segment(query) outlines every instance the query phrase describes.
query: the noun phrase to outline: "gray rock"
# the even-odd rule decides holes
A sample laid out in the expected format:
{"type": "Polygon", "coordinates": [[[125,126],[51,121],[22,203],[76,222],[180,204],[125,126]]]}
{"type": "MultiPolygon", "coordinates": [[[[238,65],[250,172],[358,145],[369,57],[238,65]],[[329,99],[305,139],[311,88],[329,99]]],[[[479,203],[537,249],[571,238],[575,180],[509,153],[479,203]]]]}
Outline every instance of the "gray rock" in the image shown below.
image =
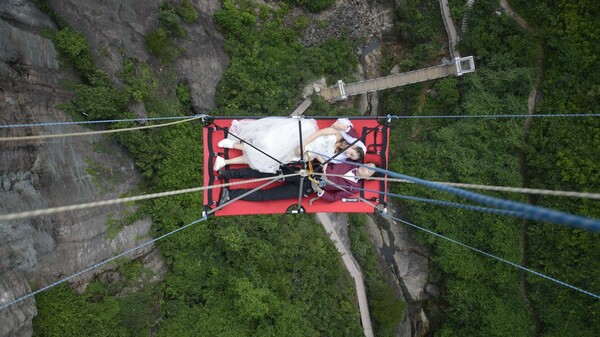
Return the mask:
{"type": "MultiPolygon", "coordinates": [[[[141,179],[132,160],[116,142],[99,136],[0,143],[0,212],[4,214],[116,198],[135,187],[141,179]]],[[[46,285],[106,259],[147,240],[150,221],[146,219],[125,227],[111,239],[107,226],[107,219],[119,220],[127,212],[132,212],[136,209],[129,206],[97,208],[4,222],[0,223],[0,298],[2,303],[30,292],[46,285]]],[[[71,98],[72,93],[63,88],[61,80],[74,80],[69,70],[61,69],[53,43],[39,35],[42,29],[51,27],[50,20],[34,8],[29,1],[1,1],[0,6],[0,110],[0,123],[4,125],[70,121],[70,117],[56,107],[71,98]]],[[[31,336],[31,321],[36,313],[32,298],[0,311],[0,336],[31,336]]],[[[51,132],[56,133],[78,132],[89,130],[78,126],[62,126],[49,129],[36,126],[0,129],[0,136],[18,136],[51,132]]],[[[102,271],[96,270],[72,281],[82,289],[93,275],[102,271]]],[[[163,267],[156,253],[148,261],[151,268],[160,272],[163,267]]],[[[152,251],[152,245],[134,253],[131,258],[142,258],[152,251]]],[[[86,14],[99,15],[89,1],[86,14]]],[[[125,26],[137,27],[135,22],[126,22],[125,26]]],[[[103,29],[86,21],[85,26],[103,29]]],[[[111,26],[109,20],[103,20],[104,25],[111,26]]]]}
{"type": "Polygon", "coordinates": [[[74,29],[83,33],[88,41],[91,50],[99,66],[112,76],[114,81],[118,82],[116,75],[121,71],[124,57],[128,57],[143,61],[149,61],[149,56],[145,50],[145,43],[144,36],[158,26],[158,1],[131,1],[109,0],[99,2],[86,0],[81,1],[73,0],[48,0],[49,5],[70,24],[74,29]]]}
{"type": "Polygon", "coordinates": [[[430,283],[429,285],[428,283],[425,289],[425,290],[427,294],[435,298],[438,298],[440,295],[440,289],[435,285],[430,283]]]}
{"type": "MultiPolygon", "coordinates": [[[[429,275],[429,263],[426,250],[417,243],[410,230],[403,225],[382,217],[377,217],[375,222],[371,217],[367,222],[367,229],[370,238],[376,247],[380,258],[387,264],[386,272],[390,273],[390,277],[395,280],[402,294],[403,299],[408,303],[409,308],[407,318],[398,324],[397,329],[398,336],[423,336],[428,334],[429,324],[425,312],[421,309],[422,303],[430,297],[425,291],[429,275]]],[[[388,206],[388,211],[393,211],[395,207],[391,202],[388,206]]]]}
{"type": "MultiPolygon", "coordinates": [[[[37,311],[34,298],[31,297],[4,309],[0,309],[0,336],[22,337],[31,336],[33,332],[31,322],[37,311]]],[[[23,295],[28,294],[31,290],[27,281],[21,272],[15,271],[9,271],[0,274],[0,304],[8,303],[23,295]]]]}
{"type": "Polygon", "coordinates": [[[200,13],[197,22],[185,25],[186,37],[179,42],[184,51],[183,55],[177,62],[178,74],[188,85],[193,105],[197,112],[201,112],[212,109],[215,105],[214,99],[217,85],[228,63],[228,56],[223,52],[224,39],[217,29],[212,18],[214,12],[221,7],[221,2],[217,0],[210,0],[206,1],[197,1],[195,4],[200,13]]]}
{"type": "Polygon", "coordinates": [[[367,0],[342,0],[336,2],[336,4],[330,8],[317,14],[310,14],[299,8],[294,9],[286,19],[289,24],[293,25],[295,21],[302,16],[309,17],[309,24],[304,30],[304,34],[302,40],[303,45],[308,46],[315,46],[331,38],[339,38],[346,37],[358,41],[368,37],[374,36],[380,33],[380,28],[381,20],[377,20],[367,0]]]}
{"type": "MultiPolygon", "coordinates": [[[[144,103],[140,102],[133,101],[128,105],[128,109],[133,112],[136,118],[147,118],[148,116],[144,103]]],[[[141,122],[140,124],[145,124],[145,122],[141,122]]]]}
{"type": "MultiPolygon", "coordinates": [[[[118,75],[122,68],[124,57],[131,58],[144,62],[157,63],[147,52],[145,46],[145,36],[158,27],[159,0],[147,1],[133,1],[109,0],[100,2],[88,0],[48,0],[53,8],[77,30],[84,33],[99,67],[107,72],[115,84],[119,83],[118,75]]],[[[219,0],[193,1],[199,14],[197,22],[184,24],[186,36],[178,40],[178,46],[184,52],[176,62],[175,67],[178,81],[187,82],[190,92],[193,106],[198,112],[212,109],[215,105],[214,96],[216,87],[229,60],[223,50],[223,37],[217,30],[212,19],[212,14],[222,6],[219,0]]],[[[162,67],[156,65],[156,70],[161,71],[162,67]]]]}

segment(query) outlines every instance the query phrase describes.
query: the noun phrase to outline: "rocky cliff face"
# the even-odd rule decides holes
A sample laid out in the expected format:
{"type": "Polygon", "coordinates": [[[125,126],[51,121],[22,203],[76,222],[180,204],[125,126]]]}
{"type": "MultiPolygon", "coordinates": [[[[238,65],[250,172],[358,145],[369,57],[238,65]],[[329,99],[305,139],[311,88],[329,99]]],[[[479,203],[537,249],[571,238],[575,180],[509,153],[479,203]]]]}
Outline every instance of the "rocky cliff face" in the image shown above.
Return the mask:
{"type": "MultiPolygon", "coordinates": [[[[86,36],[93,54],[99,66],[110,74],[117,85],[119,81],[116,76],[121,70],[124,56],[153,64],[156,71],[161,69],[148,54],[145,47],[145,35],[158,27],[158,15],[159,1],[132,1],[108,0],[100,2],[87,0],[48,0],[54,10],[66,19],[73,28],[86,36]]],[[[214,108],[214,97],[216,86],[228,61],[226,54],[222,50],[223,38],[217,31],[212,18],[213,14],[221,5],[219,0],[191,0],[200,17],[193,24],[183,24],[187,37],[179,39],[178,43],[184,52],[175,65],[177,75],[188,84],[193,104],[198,113],[214,108]]]]}
{"type": "MultiPolygon", "coordinates": [[[[115,142],[101,137],[87,137],[43,141],[0,143],[0,213],[7,213],[115,198],[135,187],[140,179],[131,160],[115,142]]],[[[107,228],[107,220],[117,220],[132,209],[108,207],[0,223],[0,303],[5,303],[138,244],[146,236],[151,224],[148,218],[122,228],[107,228]]],[[[52,21],[26,0],[2,0],[0,6],[0,125],[64,121],[71,120],[57,106],[71,98],[71,93],[60,84],[62,80],[75,80],[75,76],[62,66],[52,43],[41,34],[44,29],[55,29],[52,21]]],[[[144,36],[158,25],[158,0],[136,1],[47,0],[53,9],[74,28],[86,36],[98,65],[109,74],[116,85],[120,84],[117,76],[125,56],[147,62],[160,72],[160,65],[145,51],[144,36]]],[[[191,0],[199,14],[198,22],[184,25],[187,37],[179,41],[185,52],[175,63],[177,76],[188,84],[195,109],[199,112],[213,108],[215,88],[228,61],[222,50],[222,38],[214,26],[211,15],[220,7],[220,0],[191,0]]],[[[371,78],[378,75],[378,58],[381,54],[376,41],[390,25],[388,2],[376,0],[340,0],[335,7],[311,19],[303,42],[308,46],[345,33],[356,39],[367,39],[367,46],[360,51],[364,63],[358,78],[371,78]]],[[[427,260],[421,250],[411,242],[402,245],[404,234],[395,224],[371,223],[369,227],[374,241],[398,280],[398,286],[409,301],[418,302],[427,296],[424,291],[427,260]]],[[[31,321],[36,312],[34,299],[27,299],[0,312],[0,336],[31,336],[31,321]]],[[[79,132],[86,129],[74,126],[52,128],[26,127],[0,130],[0,137],[47,133],[79,132]]],[[[134,255],[159,276],[163,265],[155,251],[150,247],[134,255]]],[[[418,335],[417,329],[423,321],[422,311],[416,310],[401,327],[401,336],[418,335]]],[[[376,111],[376,93],[372,98],[362,97],[364,110],[376,111]]],[[[89,273],[74,281],[74,285],[82,288],[93,275],[89,273]]]]}
{"type": "MultiPolygon", "coordinates": [[[[376,246],[380,260],[391,277],[396,282],[394,286],[404,302],[408,303],[407,318],[397,327],[397,336],[426,336],[429,331],[429,321],[423,309],[424,303],[433,295],[427,292],[431,290],[433,286],[428,284],[429,266],[427,251],[417,243],[411,231],[404,224],[380,217],[373,221],[369,221],[367,227],[370,238],[376,246]]],[[[390,204],[389,211],[394,212],[395,205],[390,204]]]]}
{"type": "MultiPolygon", "coordinates": [[[[90,209],[0,223],[0,303],[7,303],[18,297],[110,257],[147,239],[151,221],[145,218],[123,227],[113,227],[118,220],[136,210],[128,206],[90,209]]],[[[132,161],[118,144],[106,137],[89,137],[0,143],[0,213],[9,213],[116,198],[134,188],[140,179],[132,161]]],[[[27,0],[7,0],[0,3],[0,125],[69,121],[71,119],[56,107],[71,98],[71,93],[60,84],[64,80],[76,80],[73,74],[63,67],[51,41],[43,37],[42,30],[55,28],[53,22],[27,0]]],[[[125,2],[115,1],[48,1],[54,10],[76,29],[84,32],[101,67],[115,80],[121,68],[123,56],[152,61],[145,52],[144,35],[157,24],[158,1],[125,2]]],[[[211,109],[214,104],[214,89],[227,61],[221,49],[221,39],[211,23],[212,12],[220,5],[219,0],[209,1],[196,1],[196,8],[200,10],[199,24],[188,27],[188,38],[185,55],[177,63],[181,76],[189,83],[196,109],[211,109]]],[[[31,336],[31,320],[36,315],[35,300],[29,299],[0,311],[0,336],[31,336]]],[[[47,133],[81,132],[87,129],[75,125],[49,128],[37,127],[1,128],[0,137],[47,133]]],[[[160,275],[163,268],[157,254],[149,247],[132,255],[160,275]]],[[[82,289],[93,276],[92,271],[71,282],[82,289]]]]}

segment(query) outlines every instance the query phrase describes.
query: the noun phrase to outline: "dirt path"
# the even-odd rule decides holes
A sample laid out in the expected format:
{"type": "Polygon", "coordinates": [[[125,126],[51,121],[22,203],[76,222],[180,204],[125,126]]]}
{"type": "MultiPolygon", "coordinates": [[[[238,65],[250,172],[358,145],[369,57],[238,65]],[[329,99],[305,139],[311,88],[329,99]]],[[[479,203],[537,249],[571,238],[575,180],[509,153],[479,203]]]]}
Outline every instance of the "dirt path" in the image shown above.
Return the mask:
{"type": "Polygon", "coordinates": [[[419,113],[422,113],[424,104],[425,104],[427,91],[430,87],[431,85],[430,81],[426,81],[428,82],[423,82],[423,83],[419,97],[419,101],[418,108],[417,108],[419,113]]]}
{"type": "MultiPolygon", "coordinates": [[[[536,77],[528,98],[528,115],[535,114],[536,105],[539,95],[539,87],[543,78],[543,63],[544,57],[542,51],[536,61],[536,77]]],[[[528,141],[529,132],[533,123],[533,117],[527,117],[524,123],[522,141],[523,146],[519,152],[519,168],[522,179],[522,187],[528,188],[528,179],[526,157],[525,146],[528,141]]],[[[520,290],[521,296],[534,322],[535,328],[534,336],[540,336],[541,332],[541,324],[537,315],[532,306],[528,296],[525,280],[525,273],[522,269],[520,272],[520,290]]],[[[526,250],[527,244],[527,232],[530,221],[525,219],[521,223],[519,242],[520,248],[520,266],[526,266],[527,262],[526,250]]],[[[531,28],[525,20],[512,10],[506,0],[500,0],[500,5],[505,13],[515,19],[520,26],[527,31],[531,31],[531,28]]],[[[527,204],[535,204],[534,196],[529,194],[527,197],[527,204]]]]}
{"type": "Polygon", "coordinates": [[[528,31],[531,31],[531,29],[527,22],[520,16],[515,12],[512,9],[509,5],[507,1],[508,0],[500,0],[500,5],[505,13],[510,16],[514,18],[521,27],[528,31]]]}
{"type": "Polygon", "coordinates": [[[348,251],[335,230],[335,227],[328,213],[317,213],[317,218],[321,223],[335,245],[337,250],[341,253],[343,262],[354,281],[356,287],[356,291],[361,317],[361,322],[363,327],[364,333],[366,337],[372,337],[374,336],[372,328],[366,293],[363,277],[361,271],[352,258],[352,253],[348,251]]]}

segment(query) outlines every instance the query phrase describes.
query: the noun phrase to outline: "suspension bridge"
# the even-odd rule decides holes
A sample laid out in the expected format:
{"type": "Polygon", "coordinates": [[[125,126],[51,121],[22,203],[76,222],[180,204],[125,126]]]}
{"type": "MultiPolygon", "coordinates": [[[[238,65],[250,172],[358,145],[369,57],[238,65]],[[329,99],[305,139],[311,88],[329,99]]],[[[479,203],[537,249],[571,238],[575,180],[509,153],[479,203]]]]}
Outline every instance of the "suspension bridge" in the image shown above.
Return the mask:
{"type": "Polygon", "coordinates": [[[340,79],[335,86],[320,89],[318,93],[321,97],[330,102],[344,100],[351,96],[412,84],[431,80],[451,76],[458,76],[475,71],[475,66],[473,56],[466,57],[457,57],[442,64],[435,66],[397,74],[346,84],[340,79]]]}

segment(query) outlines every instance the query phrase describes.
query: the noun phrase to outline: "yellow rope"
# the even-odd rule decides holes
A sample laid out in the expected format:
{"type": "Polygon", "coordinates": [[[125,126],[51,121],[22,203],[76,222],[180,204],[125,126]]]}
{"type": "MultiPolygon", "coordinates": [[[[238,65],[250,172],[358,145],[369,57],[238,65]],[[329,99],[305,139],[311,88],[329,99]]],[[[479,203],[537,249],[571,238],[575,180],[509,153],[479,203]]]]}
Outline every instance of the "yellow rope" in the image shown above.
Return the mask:
{"type": "Polygon", "coordinates": [[[309,155],[309,151],[306,151],[305,153],[307,158],[309,170],[308,169],[308,174],[307,176],[310,181],[314,183],[319,184],[319,181],[313,177],[313,169],[312,160],[311,160],[309,155]]]}
{"type": "Polygon", "coordinates": [[[76,133],[54,134],[36,135],[28,136],[8,137],[4,137],[0,138],[0,141],[14,141],[33,140],[37,139],[58,138],[63,137],[84,136],[100,134],[104,134],[138,130],[154,128],[162,127],[186,122],[190,121],[204,117],[205,116],[194,116],[194,117],[187,119],[167,123],[151,125],[135,127],[127,128],[106,130],[96,131],[80,132],[76,133]]]}
{"type": "MultiPolygon", "coordinates": [[[[541,189],[523,188],[499,186],[474,184],[458,183],[434,181],[434,182],[450,186],[472,189],[486,190],[504,192],[518,193],[555,196],[565,197],[584,198],[600,200],[600,193],[565,191],[541,189]]],[[[404,179],[394,178],[389,178],[369,177],[364,180],[374,180],[379,181],[386,180],[390,182],[408,183],[412,184],[413,182],[404,179]]],[[[343,175],[337,174],[327,174],[330,176],[343,177],[343,175]]],[[[314,173],[315,176],[324,175],[321,173],[314,173]]]]}
{"type": "MultiPolygon", "coordinates": [[[[263,181],[272,179],[275,177],[266,177],[230,183],[220,184],[204,187],[199,187],[170,191],[157,193],[130,197],[79,204],[37,210],[6,214],[0,215],[0,221],[6,221],[37,216],[46,215],[63,212],[111,205],[162,197],[195,192],[217,188],[263,181]]],[[[299,175],[299,173],[295,173],[293,174],[276,176],[277,179],[299,175]]]]}

